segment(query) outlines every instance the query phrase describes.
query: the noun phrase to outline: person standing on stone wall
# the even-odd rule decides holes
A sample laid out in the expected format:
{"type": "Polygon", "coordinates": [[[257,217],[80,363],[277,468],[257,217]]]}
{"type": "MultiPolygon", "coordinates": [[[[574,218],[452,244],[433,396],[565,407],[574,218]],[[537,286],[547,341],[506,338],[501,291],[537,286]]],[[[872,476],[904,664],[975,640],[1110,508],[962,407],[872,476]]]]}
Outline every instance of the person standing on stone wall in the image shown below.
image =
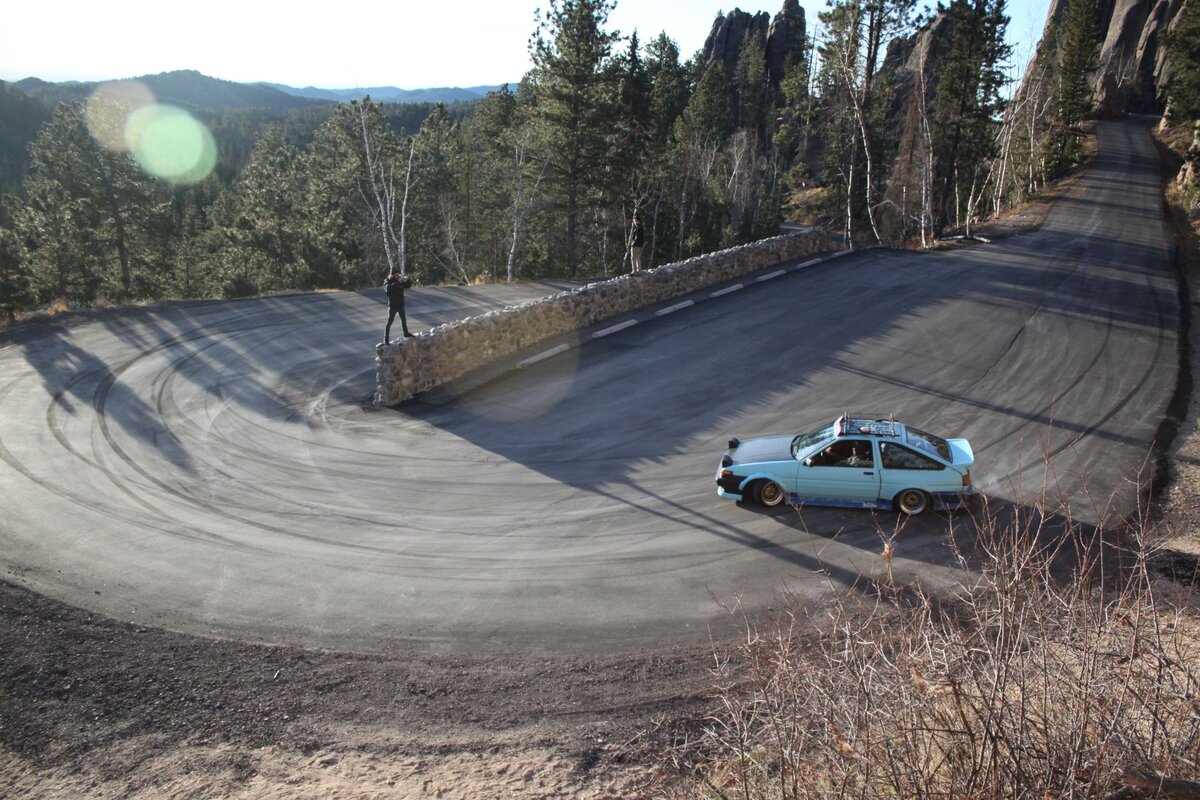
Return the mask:
{"type": "Polygon", "coordinates": [[[408,330],[406,317],[404,293],[406,288],[410,288],[413,280],[408,276],[398,272],[393,272],[387,276],[384,287],[388,300],[389,313],[385,331],[384,344],[390,344],[390,330],[395,317],[399,314],[404,338],[416,336],[408,330]]]}
{"type": "Polygon", "coordinates": [[[630,255],[632,272],[640,272],[642,267],[641,259],[644,237],[644,232],[639,217],[635,214],[633,217],[628,239],[628,247],[630,255]]]}

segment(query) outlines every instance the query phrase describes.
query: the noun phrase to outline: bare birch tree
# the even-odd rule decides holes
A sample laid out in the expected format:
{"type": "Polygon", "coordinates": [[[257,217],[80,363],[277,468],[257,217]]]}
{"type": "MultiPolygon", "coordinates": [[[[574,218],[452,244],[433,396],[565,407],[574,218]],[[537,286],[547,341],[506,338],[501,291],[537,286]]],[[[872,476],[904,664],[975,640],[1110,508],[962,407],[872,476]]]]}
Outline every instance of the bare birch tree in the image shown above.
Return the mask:
{"type": "Polygon", "coordinates": [[[369,97],[360,102],[351,102],[350,107],[357,118],[358,152],[360,171],[358,186],[359,195],[371,215],[372,223],[380,237],[389,273],[398,272],[407,275],[407,253],[405,237],[405,225],[408,215],[408,201],[413,182],[412,178],[413,150],[411,146],[403,184],[398,192],[396,184],[396,156],[399,150],[399,143],[384,119],[379,105],[372,103],[369,97]],[[399,230],[397,230],[397,204],[399,204],[399,230]]]}
{"type": "Polygon", "coordinates": [[[534,207],[544,177],[550,162],[544,161],[531,189],[526,193],[525,186],[527,182],[528,162],[527,148],[524,143],[518,140],[513,145],[511,209],[512,225],[507,258],[506,281],[510,283],[514,281],[516,269],[516,255],[523,221],[534,207]]]}

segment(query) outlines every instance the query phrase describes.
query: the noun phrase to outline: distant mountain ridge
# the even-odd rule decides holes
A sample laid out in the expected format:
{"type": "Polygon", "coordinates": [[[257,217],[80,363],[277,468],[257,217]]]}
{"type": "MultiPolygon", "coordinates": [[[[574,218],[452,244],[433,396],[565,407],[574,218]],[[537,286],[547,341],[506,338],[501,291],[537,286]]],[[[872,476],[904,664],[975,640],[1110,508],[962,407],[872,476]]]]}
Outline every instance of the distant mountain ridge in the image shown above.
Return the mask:
{"type": "MultiPolygon", "coordinates": [[[[146,85],[160,101],[199,112],[219,112],[238,109],[261,108],[277,112],[360,99],[368,94],[373,100],[398,103],[449,103],[479,99],[500,85],[463,88],[452,87],[404,90],[396,87],[380,87],[330,90],[313,87],[300,88],[262,82],[247,84],[213,78],[194,70],[179,70],[131,78],[146,85]]],[[[7,85],[51,108],[63,102],[86,99],[98,86],[108,81],[54,83],[31,77],[7,85]]]]}
{"type": "Polygon", "coordinates": [[[501,85],[496,85],[469,87],[442,87],[415,89],[402,89],[392,86],[345,89],[323,89],[311,86],[298,88],[282,84],[268,83],[257,84],[272,88],[295,97],[336,102],[347,102],[369,96],[375,101],[402,103],[447,103],[476,100],[485,96],[489,92],[500,89],[501,85]]]}

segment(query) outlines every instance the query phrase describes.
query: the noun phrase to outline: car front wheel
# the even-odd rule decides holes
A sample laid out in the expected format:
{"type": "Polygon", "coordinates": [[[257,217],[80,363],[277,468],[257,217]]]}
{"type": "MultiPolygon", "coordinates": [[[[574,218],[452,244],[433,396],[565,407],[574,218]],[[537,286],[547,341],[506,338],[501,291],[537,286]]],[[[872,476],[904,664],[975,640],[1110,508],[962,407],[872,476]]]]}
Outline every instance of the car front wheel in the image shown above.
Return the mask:
{"type": "Polygon", "coordinates": [[[907,515],[918,515],[925,512],[930,508],[931,502],[928,494],[922,490],[916,489],[906,489],[899,494],[896,499],[897,508],[903,513],[907,515]]]}
{"type": "Polygon", "coordinates": [[[773,508],[782,504],[785,498],[785,494],[782,488],[775,481],[765,480],[758,483],[756,489],[756,498],[759,504],[768,508],[773,508]]]}

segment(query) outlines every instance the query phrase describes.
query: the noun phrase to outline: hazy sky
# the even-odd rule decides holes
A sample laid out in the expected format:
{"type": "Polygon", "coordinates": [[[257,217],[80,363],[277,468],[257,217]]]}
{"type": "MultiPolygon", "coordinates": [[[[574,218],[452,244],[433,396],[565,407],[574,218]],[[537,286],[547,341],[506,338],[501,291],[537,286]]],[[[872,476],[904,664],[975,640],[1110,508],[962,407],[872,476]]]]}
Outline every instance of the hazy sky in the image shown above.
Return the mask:
{"type": "MultiPolygon", "coordinates": [[[[51,81],[96,81],[133,77],[179,69],[194,69],[213,77],[242,82],[262,81],[323,88],[479,86],[518,81],[529,68],[527,42],[536,27],[535,10],[549,6],[549,0],[348,0],[311,6],[250,0],[197,0],[167,3],[162,0],[9,0],[0,29],[0,80],[12,81],[32,76],[51,81]]],[[[783,5],[782,0],[745,0],[736,6],[722,0],[618,0],[608,26],[627,34],[636,28],[643,43],[663,31],[678,43],[684,60],[700,49],[718,13],[738,6],[748,12],[766,11],[773,16],[783,5]]],[[[1010,36],[1017,48],[1014,58],[1024,63],[1041,33],[1049,0],[1009,0],[1010,36]]],[[[825,0],[802,0],[811,31],[825,0]]]]}

